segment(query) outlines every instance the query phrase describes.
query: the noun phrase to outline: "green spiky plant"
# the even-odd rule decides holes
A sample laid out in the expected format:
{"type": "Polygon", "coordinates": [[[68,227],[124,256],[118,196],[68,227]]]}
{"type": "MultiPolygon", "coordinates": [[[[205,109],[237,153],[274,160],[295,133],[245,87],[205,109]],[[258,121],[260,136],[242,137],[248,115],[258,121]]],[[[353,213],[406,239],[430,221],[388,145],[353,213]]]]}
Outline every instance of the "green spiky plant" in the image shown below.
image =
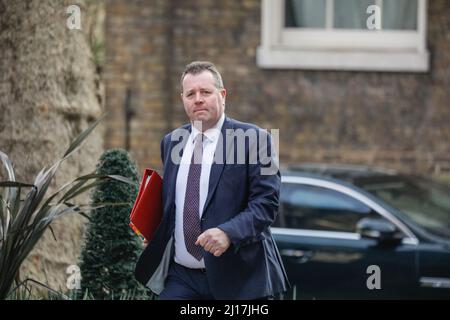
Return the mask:
{"type": "Polygon", "coordinates": [[[134,299],[148,299],[147,290],[134,278],[134,268],[142,248],[142,242],[136,235],[129,226],[129,216],[138,191],[138,170],[136,164],[132,161],[128,152],[122,149],[111,149],[103,153],[97,167],[97,173],[104,175],[120,175],[128,178],[136,184],[128,185],[115,181],[109,181],[97,186],[91,196],[92,204],[109,202],[110,203],[117,202],[128,203],[128,205],[119,207],[111,207],[107,206],[97,209],[91,213],[86,235],[86,240],[82,250],[80,267],[81,273],[81,289],[79,297],[84,297],[87,290],[95,299],[122,299],[124,293],[128,293],[126,297],[130,297],[134,299]]]}
{"type": "MultiPolygon", "coordinates": [[[[11,162],[5,153],[0,152],[0,159],[6,169],[8,181],[0,181],[0,186],[3,190],[3,194],[0,193],[0,299],[7,298],[15,280],[19,285],[18,272],[21,265],[53,220],[70,213],[77,213],[82,214],[96,208],[90,205],[80,205],[71,203],[72,199],[109,179],[113,179],[132,184],[133,182],[126,178],[114,175],[104,175],[93,173],[79,177],[65,184],[56,192],[51,195],[47,195],[48,188],[62,162],[80,148],[83,142],[104,117],[102,117],[79,135],[74,140],[61,158],[56,161],[50,168],[43,168],[36,177],[33,183],[16,182],[15,173],[11,162]],[[29,191],[22,197],[23,190],[29,191]]],[[[97,204],[98,208],[108,204],[97,204]]]]}

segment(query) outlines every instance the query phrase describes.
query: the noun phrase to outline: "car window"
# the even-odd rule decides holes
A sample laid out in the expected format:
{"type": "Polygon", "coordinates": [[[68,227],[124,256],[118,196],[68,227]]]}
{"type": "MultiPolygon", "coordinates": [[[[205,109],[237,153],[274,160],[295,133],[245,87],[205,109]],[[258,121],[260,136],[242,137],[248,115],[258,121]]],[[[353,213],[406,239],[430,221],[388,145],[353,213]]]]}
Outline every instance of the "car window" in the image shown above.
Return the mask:
{"type": "Polygon", "coordinates": [[[448,239],[450,238],[450,189],[448,185],[442,184],[435,181],[418,177],[391,176],[374,179],[360,179],[356,182],[360,187],[377,197],[381,199],[393,207],[403,212],[408,218],[431,234],[448,239]]]}
{"type": "Polygon", "coordinates": [[[356,232],[356,225],[359,220],[370,215],[379,216],[367,206],[361,202],[351,197],[337,191],[326,188],[314,186],[291,183],[283,183],[281,188],[280,197],[280,211],[275,225],[280,227],[328,231],[352,232],[356,232]]]}

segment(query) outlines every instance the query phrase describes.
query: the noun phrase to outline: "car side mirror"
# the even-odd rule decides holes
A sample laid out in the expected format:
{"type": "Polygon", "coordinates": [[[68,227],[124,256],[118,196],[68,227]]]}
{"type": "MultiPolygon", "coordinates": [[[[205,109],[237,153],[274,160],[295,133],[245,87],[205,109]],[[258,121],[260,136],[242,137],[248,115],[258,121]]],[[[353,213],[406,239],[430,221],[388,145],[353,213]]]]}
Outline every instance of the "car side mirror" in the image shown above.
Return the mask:
{"type": "Polygon", "coordinates": [[[356,226],[357,232],[364,238],[374,239],[381,243],[385,244],[388,243],[397,244],[401,242],[402,238],[401,234],[397,229],[395,225],[388,221],[384,219],[378,218],[364,218],[359,220],[356,226]]]}

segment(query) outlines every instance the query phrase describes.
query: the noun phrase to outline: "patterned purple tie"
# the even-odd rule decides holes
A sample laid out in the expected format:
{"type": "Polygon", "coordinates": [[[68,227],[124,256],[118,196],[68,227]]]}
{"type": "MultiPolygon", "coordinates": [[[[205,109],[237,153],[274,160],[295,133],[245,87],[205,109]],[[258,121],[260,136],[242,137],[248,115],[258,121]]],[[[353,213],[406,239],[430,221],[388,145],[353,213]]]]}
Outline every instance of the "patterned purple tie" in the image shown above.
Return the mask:
{"type": "Polygon", "coordinates": [[[201,233],[199,207],[200,185],[201,165],[203,150],[203,134],[198,134],[195,140],[194,152],[193,152],[188,174],[185,198],[183,216],[183,227],[185,243],[188,252],[199,261],[203,258],[203,249],[200,245],[196,247],[195,243],[198,237],[201,233]]]}

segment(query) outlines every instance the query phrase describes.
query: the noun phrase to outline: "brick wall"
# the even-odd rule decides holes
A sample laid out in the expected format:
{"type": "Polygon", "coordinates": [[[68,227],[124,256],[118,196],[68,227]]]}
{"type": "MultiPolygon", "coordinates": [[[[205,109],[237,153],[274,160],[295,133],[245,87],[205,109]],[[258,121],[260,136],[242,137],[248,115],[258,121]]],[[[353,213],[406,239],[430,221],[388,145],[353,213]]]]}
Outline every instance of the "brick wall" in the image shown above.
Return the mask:
{"type": "Polygon", "coordinates": [[[167,65],[170,57],[168,35],[170,31],[170,24],[168,18],[170,16],[169,1],[112,1],[107,3],[106,10],[106,52],[104,76],[106,91],[106,103],[108,114],[105,148],[125,147],[125,126],[124,107],[127,89],[131,90],[131,103],[134,113],[133,119],[130,123],[130,150],[142,169],[146,165],[159,166],[159,144],[162,134],[170,128],[167,109],[170,102],[168,85],[169,81],[169,75],[167,65]]]}
{"type": "Polygon", "coordinates": [[[160,166],[159,153],[159,141],[165,133],[186,121],[179,94],[179,76],[185,64],[193,60],[209,60],[214,62],[222,73],[228,93],[226,114],[239,120],[253,122],[264,128],[280,128],[280,156],[282,165],[301,162],[334,162],[379,165],[410,172],[433,173],[450,173],[450,106],[448,99],[450,88],[450,3],[445,0],[428,1],[428,46],[431,56],[431,70],[424,74],[402,73],[282,70],[263,70],[256,65],[256,49],[260,42],[260,0],[227,1],[200,0],[142,1],[129,1],[115,0],[107,5],[106,32],[107,36],[105,77],[106,91],[106,106],[110,111],[106,141],[106,148],[124,145],[124,123],[123,110],[126,88],[133,89],[133,105],[136,109],[136,116],[131,122],[131,151],[142,170],[146,166],[160,166]]]}

